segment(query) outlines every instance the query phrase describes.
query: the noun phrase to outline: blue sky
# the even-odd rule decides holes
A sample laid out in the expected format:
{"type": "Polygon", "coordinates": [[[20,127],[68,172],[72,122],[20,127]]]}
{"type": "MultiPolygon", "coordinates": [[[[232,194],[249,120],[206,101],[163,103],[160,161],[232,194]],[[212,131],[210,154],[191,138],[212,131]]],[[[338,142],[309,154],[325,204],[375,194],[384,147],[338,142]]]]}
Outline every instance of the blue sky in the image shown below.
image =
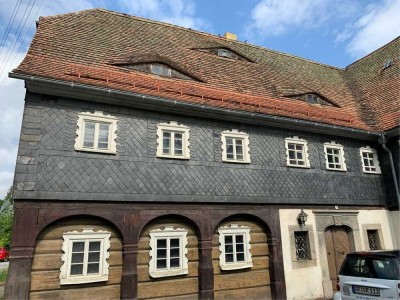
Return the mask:
{"type": "Polygon", "coordinates": [[[23,82],[7,78],[7,74],[20,63],[26,52],[35,30],[35,22],[38,17],[65,13],[98,7],[170,23],[210,33],[222,35],[226,32],[237,33],[238,40],[276,50],[337,67],[344,67],[389,42],[400,34],[400,0],[213,0],[74,0],[0,0],[0,93],[0,107],[4,114],[0,121],[0,199],[2,199],[12,183],[22,116],[24,93],[23,82]]]}

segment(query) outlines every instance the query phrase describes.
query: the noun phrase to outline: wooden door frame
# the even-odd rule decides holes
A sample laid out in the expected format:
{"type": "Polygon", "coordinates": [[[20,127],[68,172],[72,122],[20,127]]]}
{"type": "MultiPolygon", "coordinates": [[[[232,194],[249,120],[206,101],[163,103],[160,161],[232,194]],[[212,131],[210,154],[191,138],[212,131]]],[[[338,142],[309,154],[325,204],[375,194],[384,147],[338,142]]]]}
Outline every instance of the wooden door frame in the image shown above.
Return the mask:
{"type": "Polygon", "coordinates": [[[345,226],[351,229],[352,234],[349,234],[349,239],[350,247],[357,251],[362,249],[359,225],[357,218],[359,211],[353,210],[313,210],[315,217],[319,248],[319,253],[322,275],[322,281],[324,296],[326,298],[333,298],[333,292],[331,280],[329,274],[329,269],[324,232],[330,226],[345,226]]]}

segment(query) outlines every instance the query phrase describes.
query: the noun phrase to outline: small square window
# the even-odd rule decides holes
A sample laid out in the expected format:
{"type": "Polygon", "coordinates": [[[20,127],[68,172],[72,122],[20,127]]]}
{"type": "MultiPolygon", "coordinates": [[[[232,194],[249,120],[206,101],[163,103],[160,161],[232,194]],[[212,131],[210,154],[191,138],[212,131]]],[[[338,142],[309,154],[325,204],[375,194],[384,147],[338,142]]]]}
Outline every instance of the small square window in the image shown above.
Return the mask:
{"type": "Polygon", "coordinates": [[[189,138],[189,127],[171,121],[170,123],[162,123],[157,125],[157,157],[173,158],[178,159],[190,159],[189,138]]]}
{"type": "Polygon", "coordinates": [[[370,250],[380,250],[381,248],[379,237],[378,230],[367,230],[367,235],[369,247],[370,250]]]}
{"type": "Polygon", "coordinates": [[[248,134],[242,132],[238,132],[238,130],[234,129],[231,131],[223,131],[221,135],[222,147],[222,161],[226,162],[241,163],[250,163],[249,146],[249,141],[248,134]]]}
{"type": "Polygon", "coordinates": [[[91,112],[78,113],[78,122],[77,137],[75,141],[75,150],[93,152],[107,153],[116,154],[116,140],[117,120],[114,116],[105,115],[101,112],[89,113],[91,112]]]}
{"type": "Polygon", "coordinates": [[[107,260],[109,256],[108,250],[110,247],[110,239],[111,233],[102,231],[94,232],[92,228],[85,228],[81,233],[75,232],[77,231],[65,233],[63,235],[64,242],[62,248],[64,252],[62,259],[64,263],[61,268],[60,279],[60,284],[77,284],[104,281],[108,281],[108,265],[107,260]]]}
{"type": "Polygon", "coordinates": [[[347,170],[345,162],[343,146],[334,142],[329,142],[331,143],[325,143],[324,146],[325,157],[326,167],[327,170],[346,171],[347,170]]]}
{"type": "Polygon", "coordinates": [[[222,227],[218,229],[220,246],[219,248],[221,253],[220,256],[220,266],[222,270],[233,270],[238,269],[249,268],[253,266],[252,261],[250,250],[250,228],[246,226],[241,226],[240,228],[237,224],[233,224],[229,227],[222,227]]]}
{"type": "Polygon", "coordinates": [[[310,255],[309,244],[308,231],[296,231],[298,232],[294,232],[295,243],[296,255],[297,260],[309,260],[311,259],[310,255]]]}
{"type": "Polygon", "coordinates": [[[157,75],[165,77],[171,77],[171,68],[167,66],[158,64],[151,64],[151,73],[157,75]]]}
{"type": "Polygon", "coordinates": [[[364,173],[370,173],[381,174],[381,170],[379,164],[377,152],[376,150],[368,146],[360,148],[360,153],[363,170],[364,173]]]}
{"type": "Polygon", "coordinates": [[[292,138],[286,138],[285,141],[287,161],[287,165],[289,166],[305,168],[309,168],[308,151],[307,143],[304,139],[300,139],[296,136],[292,138]]]}
{"type": "Polygon", "coordinates": [[[187,230],[181,228],[175,229],[172,227],[165,227],[165,229],[157,229],[150,231],[150,255],[151,257],[149,265],[149,272],[151,277],[155,278],[173,276],[187,274],[188,272],[188,260],[186,256],[187,252],[187,230]]]}

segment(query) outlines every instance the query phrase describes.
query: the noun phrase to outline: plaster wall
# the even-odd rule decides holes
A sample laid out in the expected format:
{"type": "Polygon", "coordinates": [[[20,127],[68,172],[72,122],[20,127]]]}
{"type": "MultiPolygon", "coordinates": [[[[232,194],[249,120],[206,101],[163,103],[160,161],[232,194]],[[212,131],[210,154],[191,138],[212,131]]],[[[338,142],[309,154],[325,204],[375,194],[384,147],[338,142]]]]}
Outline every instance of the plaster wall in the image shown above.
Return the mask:
{"type": "MultiPolygon", "coordinates": [[[[324,295],[322,283],[322,276],[319,256],[318,251],[315,251],[315,260],[308,265],[300,267],[296,267],[292,259],[292,254],[293,248],[290,244],[290,231],[289,226],[298,226],[299,232],[301,229],[297,222],[297,217],[300,212],[300,209],[280,209],[279,213],[281,225],[282,245],[285,277],[286,281],[287,299],[295,300],[302,299],[310,299],[323,298],[324,295]]],[[[314,249],[318,248],[317,239],[317,234],[315,224],[315,218],[311,210],[304,210],[308,215],[307,225],[311,226],[313,230],[308,233],[313,235],[314,245],[314,249]]]]}
{"type": "Polygon", "coordinates": [[[400,249],[400,210],[396,210],[398,211],[390,211],[389,213],[391,222],[391,226],[393,239],[393,247],[396,249],[400,249]]]}

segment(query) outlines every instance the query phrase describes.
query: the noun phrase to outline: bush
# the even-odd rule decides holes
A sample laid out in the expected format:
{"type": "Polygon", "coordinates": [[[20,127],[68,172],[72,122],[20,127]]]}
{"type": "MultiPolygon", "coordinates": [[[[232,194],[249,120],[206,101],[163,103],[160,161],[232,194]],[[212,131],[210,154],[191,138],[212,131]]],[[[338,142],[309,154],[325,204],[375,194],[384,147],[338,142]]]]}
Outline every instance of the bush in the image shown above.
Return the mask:
{"type": "Polygon", "coordinates": [[[3,269],[1,270],[0,271],[0,283],[2,283],[6,281],[8,274],[8,269],[3,269]]]}

